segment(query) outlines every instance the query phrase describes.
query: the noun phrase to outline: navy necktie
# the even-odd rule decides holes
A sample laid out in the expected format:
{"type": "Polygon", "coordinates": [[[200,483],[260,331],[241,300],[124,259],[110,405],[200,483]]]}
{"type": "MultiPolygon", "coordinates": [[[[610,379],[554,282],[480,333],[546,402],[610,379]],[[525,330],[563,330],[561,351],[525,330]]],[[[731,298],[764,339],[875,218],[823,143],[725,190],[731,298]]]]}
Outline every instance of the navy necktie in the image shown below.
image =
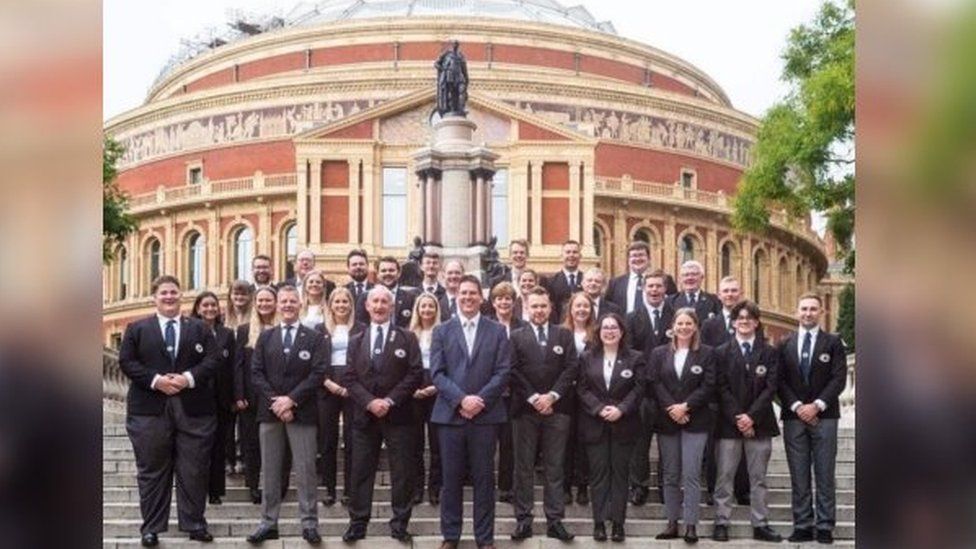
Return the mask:
{"type": "Polygon", "coordinates": [[[805,383],[809,384],[811,366],[812,340],[812,334],[808,331],[805,335],[801,351],[800,370],[805,383]]]}
{"type": "Polygon", "coordinates": [[[355,296],[358,300],[359,296],[363,293],[363,287],[362,283],[357,283],[355,287],[356,289],[356,296],[355,296]]]}
{"type": "Polygon", "coordinates": [[[654,319],[653,320],[653,330],[656,334],[660,329],[661,315],[660,309],[654,309],[653,314],[654,319]]]}
{"type": "Polygon", "coordinates": [[[293,337],[291,332],[294,327],[288,324],[285,328],[285,333],[283,343],[284,352],[287,354],[290,353],[293,342],[293,337]]]}
{"type": "Polygon", "coordinates": [[[451,316],[453,317],[457,315],[457,307],[456,298],[451,297],[450,300],[449,311],[451,316]]]}
{"type": "Polygon", "coordinates": [[[569,276],[569,285],[571,289],[575,289],[576,287],[576,277],[575,273],[571,273],[569,276]]]}
{"type": "Polygon", "coordinates": [[[751,355],[752,347],[749,342],[743,342],[742,345],[743,356],[745,357],[747,363],[750,363],[752,358],[751,355]]]}
{"type": "Polygon", "coordinates": [[[376,330],[376,335],[374,340],[372,356],[373,361],[375,367],[375,360],[378,358],[382,351],[384,338],[383,330],[383,326],[378,326],[376,330]]]}
{"type": "Polygon", "coordinates": [[[547,341],[545,332],[543,326],[539,325],[537,328],[537,333],[539,344],[544,347],[547,345],[547,341]]]}
{"type": "Polygon", "coordinates": [[[642,297],[643,278],[642,275],[637,275],[637,283],[635,284],[634,305],[635,309],[641,301],[642,297]]]}
{"type": "Polygon", "coordinates": [[[173,363],[176,359],[176,339],[175,328],[176,320],[171,319],[166,323],[165,334],[165,339],[166,349],[173,363]]]}
{"type": "Polygon", "coordinates": [[[695,297],[695,293],[690,291],[687,295],[689,306],[694,307],[696,302],[695,297]]]}

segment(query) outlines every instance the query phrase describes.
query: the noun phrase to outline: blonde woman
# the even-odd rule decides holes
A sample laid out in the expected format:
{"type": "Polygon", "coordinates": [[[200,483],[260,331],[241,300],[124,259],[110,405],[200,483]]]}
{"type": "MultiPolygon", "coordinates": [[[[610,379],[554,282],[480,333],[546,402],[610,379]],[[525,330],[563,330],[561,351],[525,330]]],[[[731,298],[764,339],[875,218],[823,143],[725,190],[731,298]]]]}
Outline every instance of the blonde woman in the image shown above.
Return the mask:
{"type": "Polygon", "coordinates": [[[416,483],[412,504],[417,505],[423,500],[425,464],[424,459],[425,437],[430,446],[430,464],[427,481],[429,502],[433,505],[438,505],[441,485],[441,468],[436,426],[429,421],[437,391],[432,383],[430,373],[430,353],[433,329],[441,322],[440,304],[436,294],[424,291],[415,301],[409,328],[418,338],[424,369],[424,377],[420,388],[413,393],[416,418],[418,444],[415,444],[415,477],[416,483]]]}
{"type": "Polygon", "coordinates": [[[277,321],[276,309],[277,295],[274,288],[267,286],[257,290],[254,295],[254,303],[249,321],[236,327],[236,366],[234,374],[234,396],[238,417],[241,445],[245,469],[245,482],[250,491],[252,503],[261,504],[261,494],[259,488],[259,481],[261,465],[256,405],[258,401],[251,377],[251,360],[255,342],[264,330],[273,328],[277,321]]]}
{"type": "Polygon", "coordinates": [[[302,289],[301,293],[302,303],[302,307],[299,316],[301,323],[310,328],[314,328],[324,322],[324,314],[326,306],[326,279],[324,275],[321,271],[315,270],[308,273],[302,281],[302,289]]]}
{"type": "MultiPolygon", "coordinates": [[[[589,464],[584,445],[580,443],[578,409],[580,403],[576,399],[569,401],[570,431],[568,436],[564,464],[564,497],[567,504],[572,502],[571,490],[574,485],[577,489],[576,502],[580,505],[585,506],[590,504],[589,484],[589,464]]],[[[597,327],[596,310],[593,300],[583,291],[576,291],[569,298],[564,307],[564,317],[563,325],[574,334],[574,343],[578,357],[592,345],[597,327]]]]}
{"type": "Polygon", "coordinates": [[[224,326],[233,331],[237,331],[237,327],[250,321],[255,290],[253,285],[244,280],[236,280],[231,285],[227,298],[224,317],[224,326]]]}
{"type": "Polygon", "coordinates": [[[366,329],[366,325],[354,319],[354,295],[345,287],[337,287],[329,296],[323,322],[317,329],[331,336],[332,346],[331,360],[321,389],[318,396],[318,443],[320,458],[317,466],[322,484],[326,489],[326,495],[322,502],[326,507],[336,503],[337,457],[340,428],[340,413],[342,417],[341,425],[344,459],[344,489],[341,504],[347,504],[351,493],[352,429],[353,405],[346,388],[339,384],[347,368],[347,354],[350,337],[366,329]]]}
{"type": "Polygon", "coordinates": [[[661,345],[651,351],[647,369],[649,385],[653,388],[657,402],[657,420],[658,444],[661,452],[664,487],[664,501],[667,526],[656,539],[675,539],[679,537],[678,520],[682,519],[685,525],[684,540],[688,543],[695,543],[699,540],[696,530],[700,512],[702,459],[707,441],[714,422],[714,415],[709,406],[716,398],[716,359],[712,348],[700,343],[700,323],[694,308],[685,307],[676,311],[672,323],[673,337],[670,344],[661,345]]]}

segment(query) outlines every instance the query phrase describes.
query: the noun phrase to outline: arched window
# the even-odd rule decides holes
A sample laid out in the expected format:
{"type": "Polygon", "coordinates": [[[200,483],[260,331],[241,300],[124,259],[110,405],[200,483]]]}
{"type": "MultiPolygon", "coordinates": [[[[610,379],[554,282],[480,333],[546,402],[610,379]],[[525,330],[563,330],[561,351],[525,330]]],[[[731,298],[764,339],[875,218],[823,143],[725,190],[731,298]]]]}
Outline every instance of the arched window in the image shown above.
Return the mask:
{"type": "Polygon", "coordinates": [[[765,253],[762,249],[757,249],[754,255],[753,264],[752,297],[757,304],[763,303],[766,297],[765,292],[765,285],[768,278],[768,273],[764,272],[768,264],[765,253]]]}
{"type": "Polygon", "coordinates": [[[284,267],[285,279],[289,279],[294,277],[294,264],[297,253],[298,242],[297,239],[297,224],[291,222],[284,231],[284,244],[281,248],[285,250],[284,267]]]}
{"type": "Polygon", "coordinates": [[[130,265],[127,251],[125,247],[122,246],[117,249],[116,256],[118,259],[118,282],[117,293],[119,301],[128,298],[129,286],[129,273],[130,265]]]}
{"type": "Polygon", "coordinates": [[[191,290],[197,290],[205,287],[204,278],[205,244],[203,236],[197,232],[193,232],[187,240],[187,288],[191,290]]]}
{"type": "Polygon", "coordinates": [[[254,245],[253,234],[250,228],[246,227],[241,227],[234,232],[233,241],[233,260],[232,280],[251,280],[250,264],[254,254],[254,245]]]}
{"type": "Polygon", "coordinates": [[[696,257],[696,240],[690,235],[684,235],[679,242],[678,259],[678,264],[681,265],[686,261],[700,259],[696,257]]]}
{"type": "Polygon", "coordinates": [[[785,257],[781,257],[779,264],[779,276],[778,303],[780,308],[785,310],[789,308],[789,301],[791,300],[790,285],[790,279],[791,279],[789,267],[785,257]]]}
{"type": "Polygon", "coordinates": [[[147,270],[148,280],[146,285],[147,291],[151,286],[152,282],[161,275],[162,263],[162,255],[161,244],[158,239],[153,238],[147,246],[147,270]]]}
{"type": "Polygon", "coordinates": [[[594,224],[593,229],[593,240],[594,250],[597,257],[601,258],[603,257],[604,243],[605,237],[604,232],[602,228],[599,224],[594,224]]]}
{"type": "Polygon", "coordinates": [[[720,268],[722,277],[732,276],[733,268],[733,248],[731,242],[726,242],[722,245],[721,252],[721,263],[720,268]]]}

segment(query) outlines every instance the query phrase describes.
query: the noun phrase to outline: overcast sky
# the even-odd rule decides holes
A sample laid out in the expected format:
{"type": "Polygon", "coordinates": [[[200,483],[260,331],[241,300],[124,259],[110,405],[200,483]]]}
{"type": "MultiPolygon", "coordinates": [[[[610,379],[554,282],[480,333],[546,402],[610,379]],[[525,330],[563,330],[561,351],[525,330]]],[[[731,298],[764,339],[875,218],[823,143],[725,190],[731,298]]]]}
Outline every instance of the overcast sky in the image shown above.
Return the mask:
{"type": "MultiPolygon", "coordinates": [[[[646,0],[639,3],[634,0],[569,0],[562,3],[567,6],[582,3],[596,19],[612,21],[619,35],[665,50],[690,62],[708,73],[726,92],[736,108],[758,117],[783,94],[785,88],[779,79],[782,64],[779,58],[790,29],[799,24],[811,21],[822,0],[646,0]]],[[[108,118],[141,105],[149,87],[170,56],[179,50],[181,39],[189,38],[211,27],[224,27],[230,10],[287,13],[298,0],[168,0],[164,2],[147,2],[128,0],[104,0],[103,5],[103,91],[103,119],[108,118]]]]}

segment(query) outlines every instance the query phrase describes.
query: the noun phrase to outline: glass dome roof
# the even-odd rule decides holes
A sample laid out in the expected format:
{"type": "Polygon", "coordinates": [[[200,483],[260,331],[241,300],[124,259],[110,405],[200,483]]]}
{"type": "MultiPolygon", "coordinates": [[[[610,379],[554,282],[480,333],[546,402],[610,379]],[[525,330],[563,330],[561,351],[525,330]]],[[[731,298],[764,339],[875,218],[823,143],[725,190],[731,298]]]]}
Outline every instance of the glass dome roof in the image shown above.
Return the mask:
{"type": "Polygon", "coordinates": [[[223,29],[210,29],[191,39],[183,41],[181,50],[173,55],[159,73],[153,85],[157,84],[179,65],[199,55],[228,44],[256,35],[294,27],[310,27],[340,21],[390,17],[424,17],[435,16],[506,19],[555,24],[613,34],[617,32],[610,21],[598,21],[581,5],[566,7],[554,0],[324,0],[319,2],[301,2],[284,15],[246,15],[241,12],[232,13],[227,27],[223,29]]]}

